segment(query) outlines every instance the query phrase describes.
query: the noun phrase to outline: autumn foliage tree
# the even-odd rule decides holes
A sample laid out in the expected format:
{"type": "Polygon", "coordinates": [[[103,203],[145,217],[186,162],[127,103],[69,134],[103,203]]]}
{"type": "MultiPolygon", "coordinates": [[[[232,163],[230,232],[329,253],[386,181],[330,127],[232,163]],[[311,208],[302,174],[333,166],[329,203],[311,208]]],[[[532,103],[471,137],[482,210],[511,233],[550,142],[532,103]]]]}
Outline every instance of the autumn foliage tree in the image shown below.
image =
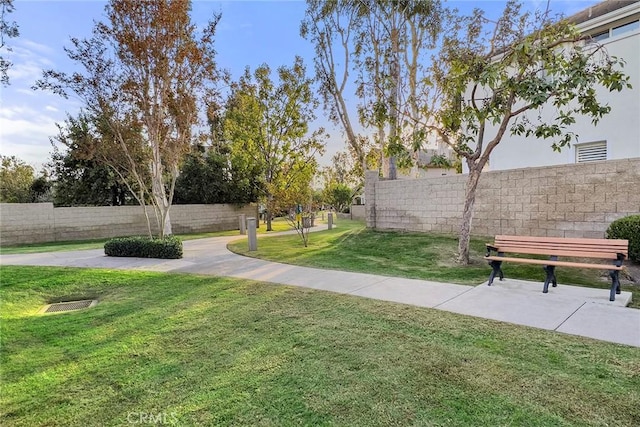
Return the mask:
{"type": "Polygon", "coordinates": [[[87,39],[72,38],[72,47],[65,49],[70,59],[80,66],[81,70],[70,74],[48,70],[35,88],[47,89],[66,97],[73,94],[81,99],[87,112],[101,137],[96,139],[92,148],[94,158],[109,166],[125,183],[133,182],[136,186],[130,186],[131,193],[143,207],[147,201],[153,205],[160,237],[171,234],[170,209],[181,162],[195,139],[197,126],[201,121],[199,111],[210,111],[216,97],[216,82],[221,76],[215,64],[214,35],[221,15],[214,15],[208,25],[199,31],[190,18],[190,2],[186,0],[111,0],[106,8],[106,22],[100,22],[95,25],[92,37],[87,39]]]}

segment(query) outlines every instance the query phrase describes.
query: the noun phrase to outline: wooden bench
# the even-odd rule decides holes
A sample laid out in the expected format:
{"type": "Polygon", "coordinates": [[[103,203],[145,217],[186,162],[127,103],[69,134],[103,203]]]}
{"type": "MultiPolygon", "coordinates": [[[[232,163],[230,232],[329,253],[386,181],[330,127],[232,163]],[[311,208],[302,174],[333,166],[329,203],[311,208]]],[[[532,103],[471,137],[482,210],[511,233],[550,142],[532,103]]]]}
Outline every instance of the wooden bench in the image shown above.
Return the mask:
{"type": "Polygon", "coordinates": [[[628,256],[628,240],[600,239],[565,238],[515,236],[497,235],[493,244],[487,244],[487,253],[485,258],[493,269],[489,278],[488,285],[491,286],[496,275],[503,281],[504,277],[501,267],[502,262],[510,262],[542,265],[546,273],[546,277],[543,288],[543,293],[547,293],[549,284],[556,288],[555,266],[608,270],[612,281],[610,293],[610,301],[615,301],[615,294],[620,294],[619,271],[623,269],[622,263],[628,256]],[[559,257],[568,257],[598,259],[611,261],[611,264],[605,264],[578,262],[560,260],[559,257]],[[548,256],[549,260],[527,258],[505,257],[507,253],[548,256]]]}

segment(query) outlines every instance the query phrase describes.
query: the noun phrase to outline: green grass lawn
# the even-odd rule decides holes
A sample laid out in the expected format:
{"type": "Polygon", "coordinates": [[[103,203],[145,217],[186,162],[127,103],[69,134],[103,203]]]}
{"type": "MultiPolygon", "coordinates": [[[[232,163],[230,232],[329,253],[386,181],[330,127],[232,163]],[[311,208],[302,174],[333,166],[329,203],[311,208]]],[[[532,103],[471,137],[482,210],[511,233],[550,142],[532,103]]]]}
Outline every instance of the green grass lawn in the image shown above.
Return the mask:
{"type": "Polygon", "coordinates": [[[140,424],[141,413],[178,425],[215,425],[278,426],[301,425],[376,426],[404,425],[463,426],[640,425],[640,349],[433,310],[312,290],[224,278],[102,270],[1,266],[1,366],[0,426],[99,426],[140,424]],[[46,302],[82,297],[100,299],[98,306],[84,311],[46,315],[36,313],[46,302]]]}
{"type": "MultiPolygon", "coordinates": [[[[103,248],[105,243],[109,239],[91,239],[93,240],[52,242],[17,245],[13,246],[0,246],[0,254],[18,254],[65,251],[92,249],[98,249],[103,248]]],[[[212,237],[239,235],[239,230],[230,230],[228,231],[212,232],[185,234],[177,235],[184,240],[191,240],[212,237]]],[[[259,235],[291,230],[291,228],[284,218],[277,218],[272,221],[273,232],[266,232],[266,225],[261,223],[257,231],[259,235]]]]}
{"type": "MultiPolygon", "coordinates": [[[[295,235],[270,237],[259,240],[258,251],[249,252],[245,241],[232,242],[228,246],[231,251],[244,255],[278,262],[311,267],[332,269],[462,284],[479,284],[487,280],[491,270],[484,259],[485,245],[492,238],[473,238],[470,244],[472,265],[462,266],[455,263],[457,240],[456,236],[427,233],[386,232],[367,230],[362,222],[340,219],[335,229],[311,233],[308,247],[304,248],[299,237],[295,235]]],[[[608,289],[611,284],[605,270],[558,268],[556,273],[559,284],[573,284],[608,289]]],[[[503,268],[505,276],[509,278],[535,281],[544,282],[545,274],[540,266],[522,264],[504,263],[503,268]]],[[[632,307],[640,307],[640,286],[622,286],[623,290],[633,292],[632,307]]]]}

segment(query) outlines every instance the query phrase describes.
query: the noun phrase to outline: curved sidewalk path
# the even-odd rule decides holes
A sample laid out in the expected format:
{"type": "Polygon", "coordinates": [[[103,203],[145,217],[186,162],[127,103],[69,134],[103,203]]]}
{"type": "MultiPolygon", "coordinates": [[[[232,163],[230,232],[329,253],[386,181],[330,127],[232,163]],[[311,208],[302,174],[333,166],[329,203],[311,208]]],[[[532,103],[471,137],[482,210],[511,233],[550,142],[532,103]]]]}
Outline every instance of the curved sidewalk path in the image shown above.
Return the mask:
{"type": "Polygon", "coordinates": [[[239,256],[227,250],[226,245],[240,236],[230,236],[184,241],[184,258],[177,260],[106,257],[103,249],[0,256],[0,265],[63,266],[187,273],[241,278],[309,288],[425,307],[550,330],[633,346],[640,347],[640,310],[625,307],[632,297],[628,291],[618,295],[615,302],[608,301],[609,291],[605,285],[600,289],[558,285],[546,294],[541,294],[541,283],[512,280],[497,282],[489,288],[486,283],[476,286],[469,286],[330,270],[294,266],[239,256]]]}

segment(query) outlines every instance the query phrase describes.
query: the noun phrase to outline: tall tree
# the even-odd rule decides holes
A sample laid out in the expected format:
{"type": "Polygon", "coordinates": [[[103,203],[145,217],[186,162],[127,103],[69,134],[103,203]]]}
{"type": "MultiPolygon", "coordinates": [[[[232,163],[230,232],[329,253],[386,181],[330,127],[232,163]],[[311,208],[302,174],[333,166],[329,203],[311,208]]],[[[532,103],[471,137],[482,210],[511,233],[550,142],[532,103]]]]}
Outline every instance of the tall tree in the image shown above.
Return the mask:
{"type": "Polygon", "coordinates": [[[15,156],[4,156],[0,155],[0,202],[7,203],[28,203],[32,201],[30,189],[35,179],[33,168],[15,156]]]}
{"type": "Polygon", "coordinates": [[[341,0],[328,1],[324,0],[307,0],[306,16],[301,25],[300,32],[303,37],[313,43],[316,55],[314,59],[316,77],[319,84],[319,92],[322,98],[324,107],[331,121],[342,128],[348,145],[360,165],[361,172],[367,170],[366,147],[366,137],[357,133],[354,127],[355,122],[352,117],[347,102],[349,85],[354,83],[349,79],[353,61],[352,56],[356,48],[354,40],[361,19],[358,15],[356,10],[349,2],[341,0]]]}
{"type": "Polygon", "coordinates": [[[105,163],[126,182],[135,182],[137,188],[131,188],[132,193],[143,207],[146,201],[151,201],[155,212],[160,236],[171,234],[170,210],[181,163],[195,137],[194,133],[199,123],[199,110],[208,111],[207,105],[216,95],[215,82],[221,77],[214,61],[215,51],[213,47],[215,31],[221,15],[214,15],[212,20],[201,31],[189,20],[190,2],[186,0],[111,0],[106,8],[108,23],[97,23],[90,39],[72,39],[72,48],[66,50],[70,58],[82,67],[83,71],[70,74],[47,70],[35,87],[48,89],[65,96],[72,92],[82,99],[89,114],[99,121],[101,135],[109,134],[111,138],[102,138],[95,148],[96,158],[105,163]]]}
{"type": "Polygon", "coordinates": [[[359,37],[360,49],[360,65],[359,92],[363,98],[368,96],[370,102],[361,104],[361,116],[367,119],[378,127],[378,139],[381,144],[381,154],[384,159],[384,175],[391,179],[396,179],[399,158],[404,157],[404,163],[410,163],[408,152],[416,149],[416,144],[424,138],[424,133],[415,124],[420,115],[418,104],[425,80],[425,64],[428,60],[428,52],[435,47],[435,42],[440,34],[443,11],[438,0],[423,0],[393,1],[367,0],[355,2],[360,14],[367,17],[364,21],[363,31],[359,37]],[[406,116],[411,124],[409,134],[404,133],[406,116]]]}
{"type": "MultiPolygon", "coordinates": [[[[0,0],[0,52],[4,51],[8,52],[12,51],[10,47],[6,45],[6,40],[9,38],[14,38],[19,36],[19,29],[17,23],[14,21],[8,21],[7,15],[13,12],[15,9],[13,5],[13,0],[0,0]]],[[[7,72],[12,64],[9,60],[4,57],[3,53],[0,57],[0,83],[6,87],[9,83],[9,78],[7,72]]]]}
{"type": "Polygon", "coordinates": [[[247,165],[255,165],[260,174],[261,182],[261,198],[266,205],[267,231],[271,230],[271,217],[275,211],[285,208],[287,204],[303,202],[300,198],[310,198],[310,183],[316,168],[315,153],[323,153],[325,136],[322,128],[310,133],[308,124],[315,119],[315,110],[318,106],[318,102],[313,93],[311,86],[312,81],[306,75],[306,70],[301,58],[297,56],[292,67],[283,66],[277,69],[278,81],[272,81],[270,66],[262,65],[252,74],[248,68],[238,82],[234,83],[227,105],[224,129],[235,159],[247,165]]]}
{"type": "Polygon", "coordinates": [[[524,135],[533,139],[553,139],[552,148],[557,151],[569,145],[575,137],[570,128],[578,115],[589,117],[594,125],[612,109],[598,99],[598,91],[619,91],[630,87],[629,78],[622,73],[623,60],[609,56],[603,46],[591,42],[566,20],[552,22],[548,13],[536,14],[522,13],[521,5],[515,1],[509,1],[501,17],[492,23],[477,9],[472,16],[458,18],[446,33],[438,56],[432,63],[432,79],[442,95],[439,111],[425,111],[425,115],[436,119],[426,126],[435,132],[464,159],[469,170],[459,238],[459,263],[469,263],[469,241],[477,186],[483,169],[507,132],[513,135],[524,135]],[[544,120],[544,109],[553,110],[552,119],[544,120]]]}
{"type": "Polygon", "coordinates": [[[349,147],[357,156],[361,171],[370,166],[367,162],[366,138],[355,133],[345,100],[348,95],[346,91],[356,85],[355,95],[359,98],[358,114],[359,122],[365,129],[374,131],[374,138],[378,144],[384,176],[394,179],[397,173],[397,156],[404,156],[406,161],[410,161],[408,153],[424,135],[415,125],[417,117],[420,113],[418,100],[422,91],[427,53],[433,48],[441,25],[442,9],[438,0],[383,1],[379,0],[343,0],[321,1],[309,0],[306,15],[301,27],[301,34],[314,44],[316,52],[315,64],[317,77],[321,85],[320,90],[331,120],[342,127],[349,147]],[[413,118],[408,136],[405,130],[405,115],[413,118]],[[350,72],[355,73],[356,79],[350,80],[350,72]]]}

